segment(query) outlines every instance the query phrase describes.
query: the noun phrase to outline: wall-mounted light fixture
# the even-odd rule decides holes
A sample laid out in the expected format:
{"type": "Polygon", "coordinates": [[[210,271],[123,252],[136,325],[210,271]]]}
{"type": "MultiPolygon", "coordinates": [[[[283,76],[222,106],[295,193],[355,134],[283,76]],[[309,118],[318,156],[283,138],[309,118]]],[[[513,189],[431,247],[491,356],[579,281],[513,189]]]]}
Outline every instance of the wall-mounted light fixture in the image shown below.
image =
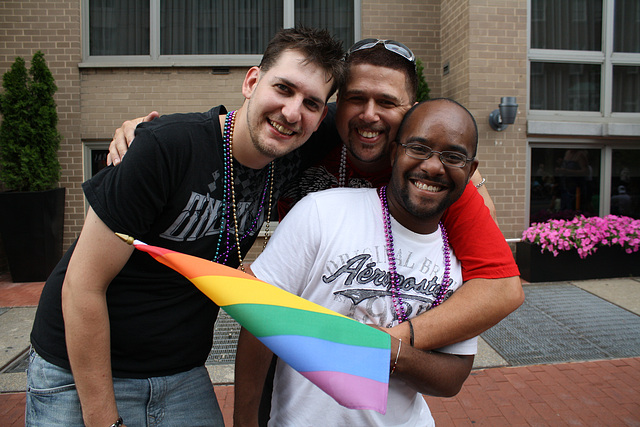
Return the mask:
{"type": "Polygon", "coordinates": [[[492,129],[496,131],[502,131],[506,129],[509,124],[514,124],[518,107],[516,100],[516,97],[502,97],[499,105],[499,109],[496,109],[490,113],[489,119],[489,123],[492,129]]]}

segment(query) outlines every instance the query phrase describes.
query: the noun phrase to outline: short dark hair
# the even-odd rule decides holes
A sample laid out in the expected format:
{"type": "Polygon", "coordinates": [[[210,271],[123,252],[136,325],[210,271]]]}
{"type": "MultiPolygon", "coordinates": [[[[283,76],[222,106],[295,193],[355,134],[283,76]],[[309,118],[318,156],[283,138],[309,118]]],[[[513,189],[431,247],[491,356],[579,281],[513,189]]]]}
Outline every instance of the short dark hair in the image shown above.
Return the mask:
{"type": "Polygon", "coordinates": [[[417,73],[415,64],[398,54],[386,49],[383,44],[379,44],[371,48],[359,50],[351,53],[346,59],[347,65],[345,84],[348,80],[351,66],[361,64],[368,64],[398,70],[405,74],[406,88],[409,95],[409,100],[412,105],[416,100],[418,81],[417,73]]]}
{"type": "Polygon", "coordinates": [[[454,100],[449,98],[435,98],[426,100],[412,106],[412,107],[404,116],[397,133],[396,138],[396,142],[399,144],[403,136],[406,123],[410,117],[415,111],[418,107],[426,103],[437,101],[445,101],[456,105],[463,109],[470,118],[473,124],[474,129],[473,152],[471,157],[474,159],[477,153],[478,141],[478,130],[476,121],[474,117],[467,108],[458,102],[454,100]]]}
{"type": "Polygon", "coordinates": [[[281,54],[287,50],[300,50],[305,56],[305,62],[316,64],[326,71],[329,76],[327,80],[333,82],[328,98],[343,84],[346,75],[342,42],[333,37],[327,30],[298,26],[294,28],[288,28],[279,30],[269,43],[264,52],[259,67],[264,71],[268,71],[278,60],[281,54]]]}

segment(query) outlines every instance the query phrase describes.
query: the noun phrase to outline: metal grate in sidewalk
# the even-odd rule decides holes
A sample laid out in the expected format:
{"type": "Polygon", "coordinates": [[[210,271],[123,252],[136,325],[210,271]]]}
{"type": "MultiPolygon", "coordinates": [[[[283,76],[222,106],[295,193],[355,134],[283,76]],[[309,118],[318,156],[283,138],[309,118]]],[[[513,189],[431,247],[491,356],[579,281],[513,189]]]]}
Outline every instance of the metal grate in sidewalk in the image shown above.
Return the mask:
{"type": "Polygon", "coordinates": [[[640,356],[640,317],[622,308],[604,300],[570,284],[540,284],[524,286],[526,298],[522,306],[496,326],[481,335],[510,365],[525,365],[640,356]]]}
{"type": "MultiPolygon", "coordinates": [[[[221,309],[214,328],[214,344],[205,364],[208,365],[223,365],[235,363],[236,347],[240,329],[240,325],[221,309]]],[[[5,366],[1,373],[21,373],[26,371],[28,364],[28,352],[25,352],[12,362],[5,366]]],[[[9,309],[0,308],[0,315],[9,309]]]]}
{"type": "Polygon", "coordinates": [[[240,325],[223,310],[221,308],[214,329],[214,336],[213,340],[214,344],[205,364],[212,365],[235,364],[236,348],[240,330],[240,325]]]}

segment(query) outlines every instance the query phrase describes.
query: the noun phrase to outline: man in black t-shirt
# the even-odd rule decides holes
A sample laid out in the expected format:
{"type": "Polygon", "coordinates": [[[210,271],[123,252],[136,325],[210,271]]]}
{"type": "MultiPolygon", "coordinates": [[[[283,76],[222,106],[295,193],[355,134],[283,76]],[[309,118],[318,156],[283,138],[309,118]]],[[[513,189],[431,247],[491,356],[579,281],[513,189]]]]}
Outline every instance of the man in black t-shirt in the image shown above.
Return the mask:
{"type": "Polygon", "coordinates": [[[319,154],[299,148],[320,125],[327,111],[327,100],[343,80],[342,45],[324,31],[299,28],[279,31],[266,49],[261,64],[248,70],[241,90],[246,102],[235,112],[228,112],[222,105],[207,112],[167,116],[138,128],[136,143],[120,166],[107,168],[83,185],[90,207],[80,236],[45,284],[31,336],[33,346],[28,377],[26,424],[31,426],[116,425],[147,425],[163,419],[171,425],[222,425],[222,417],[204,364],[212,344],[212,330],[219,309],[186,279],[120,240],[113,232],[126,233],[149,243],[238,267],[278,197],[280,187],[319,154]]]}

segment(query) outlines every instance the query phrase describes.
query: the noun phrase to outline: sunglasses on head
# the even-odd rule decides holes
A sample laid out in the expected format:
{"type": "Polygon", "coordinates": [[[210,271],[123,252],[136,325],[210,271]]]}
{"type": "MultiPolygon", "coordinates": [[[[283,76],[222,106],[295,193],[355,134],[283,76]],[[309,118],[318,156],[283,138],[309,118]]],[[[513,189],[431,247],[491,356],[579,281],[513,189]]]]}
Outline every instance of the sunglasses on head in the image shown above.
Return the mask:
{"type": "Polygon", "coordinates": [[[384,40],[370,38],[364,39],[357,42],[349,49],[345,57],[348,58],[353,53],[359,51],[373,48],[379,44],[381,44],[388,50],[401,56],[411,62],[415,64],[415,55],[408,47],[401,43],[393,40],[384,40]]]}

